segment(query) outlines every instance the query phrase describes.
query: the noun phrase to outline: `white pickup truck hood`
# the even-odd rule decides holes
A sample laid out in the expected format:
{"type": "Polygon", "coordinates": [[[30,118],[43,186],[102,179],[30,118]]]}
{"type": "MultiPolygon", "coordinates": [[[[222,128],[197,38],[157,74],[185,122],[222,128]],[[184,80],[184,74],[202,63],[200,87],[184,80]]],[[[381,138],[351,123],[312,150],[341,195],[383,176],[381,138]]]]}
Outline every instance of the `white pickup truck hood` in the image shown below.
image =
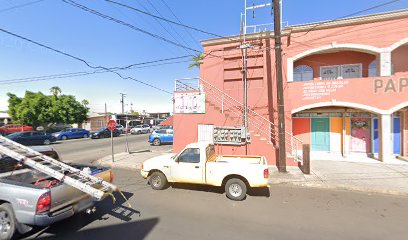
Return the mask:
{"type": "Polygon", "coordinates": [[[148,171],[152,170],[153,169],[160,169],[165,165],[171,164],[175,161],[171,158],[177,154],[173,153],[169,153],[171,154],[166,154],[155,157],[154,157],[143,162],[143,170],[148,171]]]}

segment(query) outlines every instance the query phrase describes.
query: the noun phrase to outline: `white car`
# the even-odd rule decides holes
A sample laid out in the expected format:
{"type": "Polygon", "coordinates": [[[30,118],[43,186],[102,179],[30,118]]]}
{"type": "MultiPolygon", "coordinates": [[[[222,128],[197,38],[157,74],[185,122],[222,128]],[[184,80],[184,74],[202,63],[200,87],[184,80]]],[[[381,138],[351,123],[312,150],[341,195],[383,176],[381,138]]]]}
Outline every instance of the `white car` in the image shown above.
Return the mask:
{"type": "Polygon", "coordinates": [[[228,198],[238,201],[243,200],[246,196],[247,188],[263,187],[267,187],[269,174],[267,162],[264,156],[219,156],[217,155],[213,144],[207,142],[191,143],[179,153],[162,155],[145,161],[142,165],[141,171],[141,175],[147,179],[153,189],[158,190],[165,189],[168,183],[186,183],[201,184],[224,187],[228,198]]]}
{"type": "Polygon", "coordinates": [[[146,133],[150,132],[150,126],[146,124],[142,125],[138,125],[131,129],[130,132],[132,134],[139,134],[146,133]]]}

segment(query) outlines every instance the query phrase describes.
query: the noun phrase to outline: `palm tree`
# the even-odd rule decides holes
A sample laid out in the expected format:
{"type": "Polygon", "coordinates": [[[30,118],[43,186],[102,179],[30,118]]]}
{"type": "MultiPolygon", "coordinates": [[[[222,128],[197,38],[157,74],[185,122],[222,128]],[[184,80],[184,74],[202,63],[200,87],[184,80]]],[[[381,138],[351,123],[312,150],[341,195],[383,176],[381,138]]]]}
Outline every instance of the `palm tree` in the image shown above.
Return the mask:
{"type": "Polygon", "coordinates": [[[89,105],[89,101],[85,99],[81,101],[82,105],[84,105],[86,107],[89,105]]]}
{"type": "Polygon", "coordinates": [[[56,98],[60,93],[61,95],[62,90],[57,86],[52,87],[50,89],[50,93],[54,95],[56,98]]]}
{"type": "Polygon", "coordinates": [[[200,68],[200,66],[203,62],[204,58],[204,54],[202,52],[201,54],[197,54],[197,55],[192,57],[192,63],[187,67],[190,69],[196,67],[200,68]]]}

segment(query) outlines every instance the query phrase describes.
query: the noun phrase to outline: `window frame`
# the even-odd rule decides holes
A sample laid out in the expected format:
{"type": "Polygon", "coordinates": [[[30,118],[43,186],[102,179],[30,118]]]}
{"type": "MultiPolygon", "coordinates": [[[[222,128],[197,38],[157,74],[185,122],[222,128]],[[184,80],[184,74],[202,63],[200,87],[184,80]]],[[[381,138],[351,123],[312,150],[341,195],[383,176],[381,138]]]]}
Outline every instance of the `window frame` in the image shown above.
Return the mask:
{"type": "Polygon", "coordinates": [[[185,150],[178,155],[177,160],[178,163],[191,163],[196,164],[201,162],[201,157],[200,148],[186,148],[185,150]],[[191,151],[192,150],[198,150],[198,162],[194,161],[180,161],[180,159],[185,152],[187,151],[191,151]]]}
{"type": "Polygon", "coordinates": [[[314,78],[314,71],[312,67],[308,65],[302,64],[303,65],[299,65],[295,67],[294,66],[293,73],[293,82],[297,82],[312,81],[314,78]],[[305,79],[303,78],[306,74],[307,73],[311,73],[311,79],[305,79]],[[310,69],[310,71],[306,71],[296,72],[297,69],[301,69],[299,68],[303,68],[302,70],[306,69],[310,69]],[[301,78],[299,81],[295,76],[296,74],[300,74],[301,78]]]}

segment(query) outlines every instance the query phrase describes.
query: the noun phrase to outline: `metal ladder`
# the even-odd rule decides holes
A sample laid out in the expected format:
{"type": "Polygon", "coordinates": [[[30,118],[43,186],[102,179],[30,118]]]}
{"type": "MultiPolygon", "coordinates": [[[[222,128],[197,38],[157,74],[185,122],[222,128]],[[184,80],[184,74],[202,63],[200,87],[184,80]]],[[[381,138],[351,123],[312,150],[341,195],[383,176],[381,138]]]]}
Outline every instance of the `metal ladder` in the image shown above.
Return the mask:
{"type": "Polygon", "coordinates": [[[30,148],[15,142],[0,135],[0,153],[7,155],[23,164],[28,166],[77,189],[90,195],[96,199],[101,200],[106,196],[111,194],[111,192],[118,190],[116,186],[99,178],[93,176],[83,171],[70,166],[38,152],[30,148]]]}

